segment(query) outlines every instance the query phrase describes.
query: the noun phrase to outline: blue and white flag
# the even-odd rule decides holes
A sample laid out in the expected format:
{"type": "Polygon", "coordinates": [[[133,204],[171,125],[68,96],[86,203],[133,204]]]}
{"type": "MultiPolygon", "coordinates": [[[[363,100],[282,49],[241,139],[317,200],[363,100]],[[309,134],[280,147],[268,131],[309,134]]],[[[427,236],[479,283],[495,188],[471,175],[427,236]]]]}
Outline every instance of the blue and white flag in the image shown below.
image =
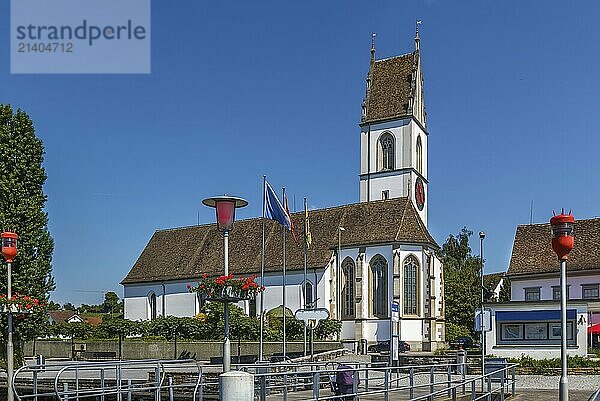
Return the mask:
{"type": "Polygon", "coordinates": [[[278,222],[289,230],[291,230],[292,225],[290,216],[283,206],[272,188],[269,183],[265,181],[265,209],[266,217],[270,219],[274,220],[278,222]]]}

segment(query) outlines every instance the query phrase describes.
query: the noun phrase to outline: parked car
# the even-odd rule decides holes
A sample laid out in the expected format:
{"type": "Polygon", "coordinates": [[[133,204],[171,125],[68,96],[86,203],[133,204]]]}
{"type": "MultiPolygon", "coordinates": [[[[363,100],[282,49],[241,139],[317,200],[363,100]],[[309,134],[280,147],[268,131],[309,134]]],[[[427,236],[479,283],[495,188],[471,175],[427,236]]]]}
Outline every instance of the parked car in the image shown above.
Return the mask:
{"type": "Polygon", "coordinates": [[[450,346],[454,348],[462,347],[464,349],[470,348],[474,347],[474,343],[472,338],[469,336],[457,336],[455,340],[450,343],[450,346]]]}
{"type": "MultiPolygon", "coordinates": [[[[384,340],[376,342],[378,343],[368,346],[368,352],[389,353],[390,349],[390,340],[384,340]]],[[[399,341],[399,352],[405,352],[410,351],[410,346],[407,342],[403,341],[399,341]]]]}

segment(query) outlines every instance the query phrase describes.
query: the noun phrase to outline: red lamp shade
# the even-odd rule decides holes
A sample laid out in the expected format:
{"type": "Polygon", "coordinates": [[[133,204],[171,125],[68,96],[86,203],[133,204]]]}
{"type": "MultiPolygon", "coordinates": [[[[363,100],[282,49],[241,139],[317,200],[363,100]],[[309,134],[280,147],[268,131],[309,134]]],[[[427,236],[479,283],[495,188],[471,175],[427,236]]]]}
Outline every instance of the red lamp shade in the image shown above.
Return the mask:
{"type": "Polygon", "coordinates": [[[2,246],[2,254],[4,258],[5,258],[7,262],[12,263],[17,254],[17,244],[18,234],[11,232],[4,232],[1,234],[2,246]]]}
{"type": "Polygon", "coordinates": [[[241,198],[226,196],[221,196],[219,197],[208,198],[201,201],[207,206],[214,207],[216,211],[217,225],[219,230],[224,231],[232,230],[235,219],[235,209],[246,206],[248,202],[241,198]]]}
{"type": "Polygon", "coordinates": [[[564,211],[562,214],[552,217],[550,221],[552,232],[552,246],[560,261],[568,259],[569,252],[573,249],[574,243],[574,238],[573,233],[575,220],[573,214],[564,214],[564,211]]]}
{"type": "Polygon", "coordinates": [[[235,201],[226,200],[216,201],[215,209],[216,211],[217,225],[220,230],[230,230],[233,226],[235,218],[235,201]]]}

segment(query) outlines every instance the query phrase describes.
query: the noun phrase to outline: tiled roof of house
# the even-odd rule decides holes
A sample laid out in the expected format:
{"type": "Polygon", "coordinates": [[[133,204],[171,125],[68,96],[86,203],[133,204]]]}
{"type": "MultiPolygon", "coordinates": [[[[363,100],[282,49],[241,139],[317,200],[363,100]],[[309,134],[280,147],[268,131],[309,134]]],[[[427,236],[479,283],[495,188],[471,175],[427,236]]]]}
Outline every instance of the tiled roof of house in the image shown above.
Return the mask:
{"type": "Polygon", "coordinates": [[[495,290],[498,285],[503,277],[504,277],[505,273],[502,272],[498,273],[484,274],[484,286],[489,289],[491,290],[495,290]]]}
{"type": "Polygon", "coordinates": [[[372,64],[369,74],[371,81],[370,89],[367,89],[366,101],[366,115],[362,122],[372,122],[409,116],[413,113],[409,108],[409,101],[414,94],[413,73],[416,67],[416,62],[419,56],[417,50],[415,52],[376,61],[372,64]]]}
{"type": "MultiPolygon", "coordinates": [[[[555,272],[559,272],[559,263],[551,245],[551,231],[550,224],[521,225],[517,227],[508,273],[510,276],[518,275],[555,272]]],[[[583,220],[576,220],[574,227],[575,242],[574,247],[569,256],[567,267],[568,271],[596,270],[600,268],[600,218],[583,220]]]]}
{"type": "Polygon", "coordinates": [[[81,318],[77,312],[76,311],[62,310],[51,310],[49,311],[48,312],[49,316],[56,322],[65,322],[75,316],[79,318],[81,318]]]}
{"type": "MultiPolygon", "coordinates": [[[[309,211],[312,244],[307,253],[308,267],[324,268],[331,259],[333,250],[337,247],[338,239],[337,227],[341,226],[346,229],[342,235],[342,246],[364,246],[388,243],[415,243],[438,247],[420,218],[411,201],[407,197],[388,200],[353,204],[309,211]]],[[[122,282],[123,284],[199,278],[202,274],[217,275],[223,271],[223,237],[214,224],[156,231],[132,268],[122,282]]],[[[230,273],[238,274],[259,273],[261,264],[262,219],[255,218],[236,222],[234,228],[230,233],[229,250],[230,273]]],[[[267,219],[265,233],[265,271],[279,271],[282,261],[282,248],[281,227],[275,222],[267,219]]],[[[294,242],[288,234],[286,245],[286,265],[289,270],[299,270],[303,268],[303,248],[304,212],[291,214],[299,241],[294,242]]]]}

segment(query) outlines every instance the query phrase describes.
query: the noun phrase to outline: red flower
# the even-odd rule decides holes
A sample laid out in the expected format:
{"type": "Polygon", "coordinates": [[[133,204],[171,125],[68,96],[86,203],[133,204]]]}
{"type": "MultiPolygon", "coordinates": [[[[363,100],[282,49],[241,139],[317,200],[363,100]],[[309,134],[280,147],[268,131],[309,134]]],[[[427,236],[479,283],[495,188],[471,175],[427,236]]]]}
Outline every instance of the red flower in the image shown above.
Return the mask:
{"type": "Polygon", "coordinates": [[[187,284],[187,289],[190,290],[191,289],[191,285],[189,284],[187,284]]]}
{"type": "Polygon", "coordinates": [[[202,278],[205,279],[207,278],[207,273],[203,273],[202,278]]]}

